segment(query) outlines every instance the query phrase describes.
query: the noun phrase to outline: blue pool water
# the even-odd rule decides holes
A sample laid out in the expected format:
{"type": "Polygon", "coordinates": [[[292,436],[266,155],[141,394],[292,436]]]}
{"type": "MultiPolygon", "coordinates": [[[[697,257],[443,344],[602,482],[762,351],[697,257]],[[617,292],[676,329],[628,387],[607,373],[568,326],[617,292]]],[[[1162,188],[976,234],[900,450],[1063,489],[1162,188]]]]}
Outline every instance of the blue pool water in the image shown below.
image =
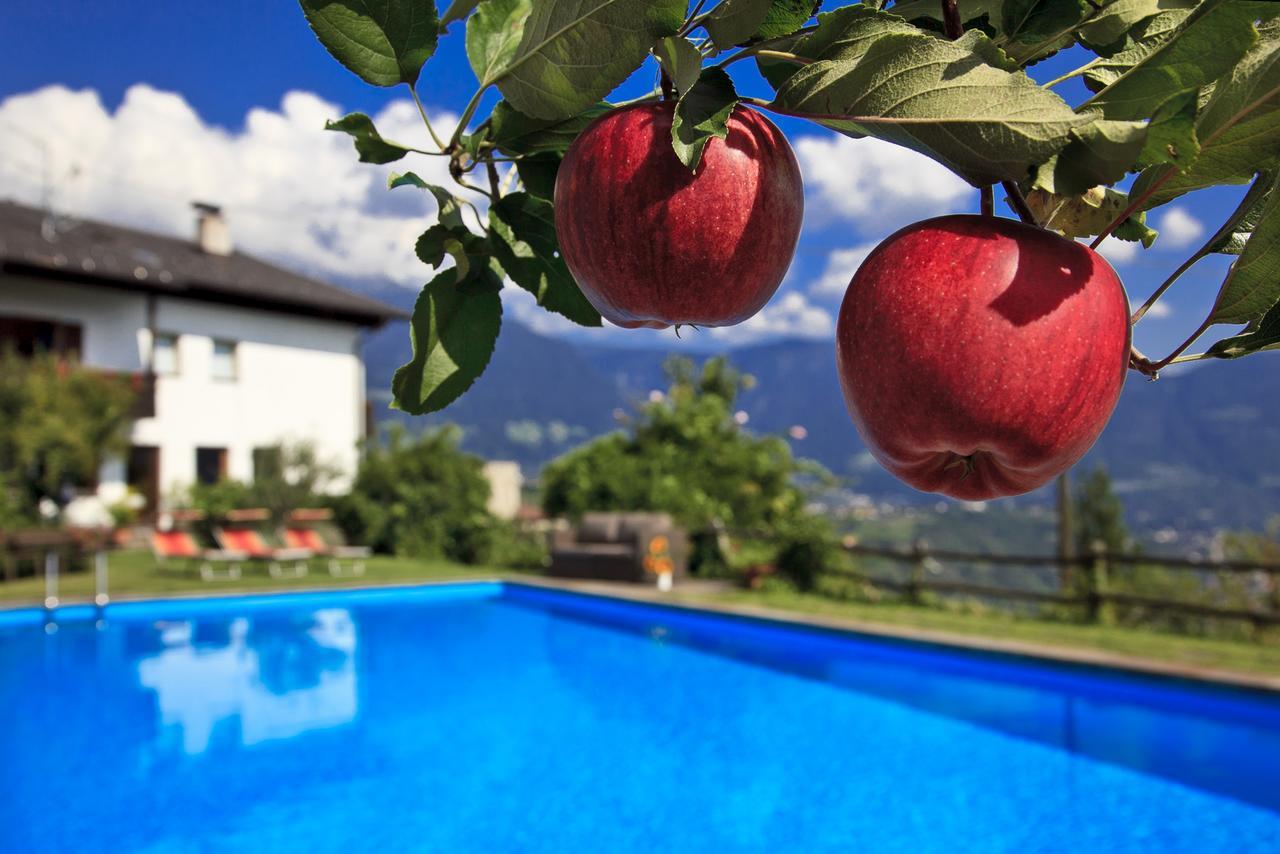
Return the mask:
{"type": "Polygon", "coordinates": [[[1260,851],[1280,848],[1280,699],[1264,695],[783,626],[511,585],[474,584],[384,591],[114,605],[99,626],[87,610],[66,612],[51,634],[34,612],[0,614],[0,850],[6,851],[782,851],[1260,851]]]}

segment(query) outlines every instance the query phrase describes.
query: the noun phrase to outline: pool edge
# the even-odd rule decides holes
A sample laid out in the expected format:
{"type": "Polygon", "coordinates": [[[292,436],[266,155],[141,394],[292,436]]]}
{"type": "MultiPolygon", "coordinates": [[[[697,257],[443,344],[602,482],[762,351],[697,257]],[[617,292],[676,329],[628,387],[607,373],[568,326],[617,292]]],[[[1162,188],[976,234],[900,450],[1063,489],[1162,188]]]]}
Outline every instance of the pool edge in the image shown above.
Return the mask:
{"type": "MultiPolygon", "coordinates": [[[[705,613],[805,630],[891,640],[1085,668],[1134,673],[1147,676],[1280,695],[1280,674],[1273,676],[1178,663],[1120,653],[965,634],[840,617],[804,613],[748,604],[674,599],[672,595],[648,587],[497,573],[485,576],[312,587],[293,590],[185,592],[169,595],[119,596],[106,606],[237,599],[292,598],[315,595],[401,589],[410,591],[430,587],[495,584],[500,588],[521,586],[641,604],[687,612],[705,613]]],[[[38,606],[0,607],[0,626],[20,613],[37,615],[42,623],[46,611],[38,606]]],[[[69,603],[59,606],[54,613],[94,611],[93,603],[69,603]]]]}
{"type": "Polygon", "coordinates": [[[1075,648],[871,622],[848,618],[810,614],[739,603],[711,603],[703,601],[675,600],[655,590],[622,588],[591,582],[569,582],[522,578],[517,580],[502,579],[503,586],[521,586],[555,590],[604,599],[620,600],[689,612],[700,612],[799,629],[849,636],[883,639],[928,646],[957,648],[965,651],[1088,669],[1128,672],[1161,679],[1205,684],[1232,689],[1261,692],[1270,698],[1280,695],[1280,677],[1183,664],[1099,650],[1075,648]]]}

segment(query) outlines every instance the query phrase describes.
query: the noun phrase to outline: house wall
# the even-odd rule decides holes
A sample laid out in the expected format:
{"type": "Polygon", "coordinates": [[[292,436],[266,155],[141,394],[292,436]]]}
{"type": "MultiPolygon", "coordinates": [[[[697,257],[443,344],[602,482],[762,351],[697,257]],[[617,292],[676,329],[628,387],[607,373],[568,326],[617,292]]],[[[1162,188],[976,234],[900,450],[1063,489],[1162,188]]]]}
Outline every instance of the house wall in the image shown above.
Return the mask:
{"type": "MultiPolygon", "coordinates": [[[[358,464],[357,443],[364,433],[365,377],[359,350],[361,329],[358,325],[160,296],[155,307],[157,332],[178,334],[178,374],[157,377],[155,417],[138,420],[132,428],[132,443],[160,447],[160,481],[162,497],[196,480],[196,447],[227,448],[227,476],[245,481],[253,478],[252,449],[284,441],[312,441],[321,459],[340,467],[345,477],[333,487],[342,490],[358,464]],[[217,380],[211,376],[213,339],[236,341],[236,380],[217,380]]],[[[120,371],[145,371],[151,344],[146,295],[89,285],[70,285],[12,276],[0,276],[0,313],[78,323],[83,327],[82,359],[86,365],[120,371]]],[[[117,460],[102,467],[100,493],[106,501],[118,500],[125,490],[125,466],[117,460]]]]}

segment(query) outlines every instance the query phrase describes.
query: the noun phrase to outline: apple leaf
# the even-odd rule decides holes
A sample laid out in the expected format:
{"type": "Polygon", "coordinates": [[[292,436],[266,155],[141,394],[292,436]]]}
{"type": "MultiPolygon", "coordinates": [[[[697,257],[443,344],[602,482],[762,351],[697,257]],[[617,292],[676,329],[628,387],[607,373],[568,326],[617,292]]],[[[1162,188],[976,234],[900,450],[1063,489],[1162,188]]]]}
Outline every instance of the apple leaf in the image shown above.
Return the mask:
{"type": "MultiPolygon", "coordinates": [[[[1115,189],[1098,186],[1078,195],[1066,196],[1050,193],[1043,190],[1034,190],[1026,195],[1028,205],[1044,227],[1056,230],[1073,239],[1098,235],[1124,210],[1129,200],[1128,195],[1115,189]]],[[[1141,242],[1148,248],[1157,237],[1157,232],[1145,225],[1145,215],[1140,213],[1129,217],[1112,234],[1119,239],[1141,242]]]]}
{"type": "Polygon", "coordinates": [[[1079,110],[1096,112],[1111,120],[1140,120],[1149,118],[1168,102],[1196,92],[1200,87],[1210,84],[1233,68],[1259,38],[1254,26],[1256,15],[1253,3],[1230,0],[1204,0],[1158,47],[1081,105],[1079,110]]]}
{"type": "Polygon", "coordinates": [[[1142,122],[1111,121],[1099,119],[1071,131],[1071,141],[1058,153],[1036,169],[1034,187],[1063,196],[1079,195],[1096,186],[1115,183],[1125,176],[1143,150],[1147,135],[1147,124],[1142,122]]]}
{"type": "Polygon", "coordinates": [[[1240,255],[1252,234],[1257,227],[1263,212],[1266,208],[1274,178],[1271,174],[1259,173],[1237,212],[1238,218],[1234,223],[1230,223],[1218,236],[1218,240],[1209,246],[1209,251],[1229,255],[1240,255]]]}
{"type": "Polygon", "coordinates": [[[379,164],[385,164],[399,160],[415,149],[398,144],[385,139],[379,134],[370,117],[362,113],[351,113],[336,121],[326,121],[325,130],[344,132],[352,137],[360,162],[379,164]]]}
{"type": "Polygon", "coordinates": [[[484,0],[478,7],[466,24],[466,49],[469,61],[475,75],[483,87],[487,86],[503,71],[513,55],[522,37],[524,24],[532,9],[531,0],[484,0]]]}
{"type": "MultiPolygon", "coordinates": [[[[1072,31],[1092,8],[1083,0],[1005,0],[1000,10],[999,29],[992,40],[1020,64],[1028,64],[1043,59],[1073,44],[1072,31]]],[[[1127,0],[1116,0],[1122,3],[1127,0]]]]}
{"type": "Polygon", "coordinates": [[[1262,317],[1280,301],[1280,188],[1280,179],[1276,179],[1272,184],[1266,201],[1258,215],[1255,228],[1228,272],[1210,317],[1212,323],[1246,323],[1262,317]]]}
{"type": "Polygon", "coordinates": [[[1171,7],[1144,20],[1130,31],[1127,45],[1122,50],[1097,58],[1084,68],[1082,78],[1088,88],[1094,92],[1100,91],[1142,61],[1167,41],[1175,33],[1197,4],[1199,0],[1177,0],[1171,7]]]}
{"type": "Polygon", "coordinates": [[[584,111],[570,118],[559,120],[535,119],[520,113],[506,101],[499,101],[495,106],[490,119],[490,141],[503,152],[512,155],[521,155],[545,152],[564,152],[572,142],[592,121],[612,110],[613,106],[606,102],[595,103],[584,111]]]}
{"type": "Polygon", "coordinates": [[[549,201],[553,201],[556,178],[563,159],[559,153],[545,152],[521,158],[516,164],[517,172],[525,190],[530,194],[549,201]]]}
{"type": "Polygon", "coordinates": [[[454,0],[440,17],[439,28],[442,33],[454,22],[466,19],[482,0],[454,0]]]}
{"type": "Polygon", "coordinates": [[[519,111],[533,118],[562,119],[577,115],[607,95],[640,66],[657,40],[674,34],[682,24],[687,7],[684,0],[538,0],[525,23],[522,38],[496,82],[504,97],[519,111]]]}
{"type": "Polygon", "coordinates": [[[712,67],[705,70],[694,86],[678,100],[674,112],[671,131],[674,151],[681,162],[691,170],[696,172],[706,145],[713,137],[723,139],[728,135],[727,123],[739,100],[732,81],[722,68],[712,67]]]}
{"type": "Polygon", "coordinates": [[[500,295],[501,279],[486,265],[480,265],[465,273],[456,268],[444,270],[425,286],[415,304],[410,329],[413,358],[396,370],[392,381],[393,407],[417,415],[441,410],[467,390],[485,369],[492,355],[501,326],[502,306],[500,295]]]}
{"type": "Polygon", "coordinates": [[[435,51],[439,33],[435,3],[421,0],[300,0],[301,7],[314,33],[332,56],[348,69],[372,85],[387,87],[402,83],[415,84],[422,67],[435,51]]]}
{"type": "Polygon", "coordinates": [[[723,50],[736,45],[758,40],[778,38],[792,33],[813,16],[821,4],[820,0],[734,0],[724,0],[707,15],[704,26],[717,48],[723,50]]]}
{"type": "Polygon", "coordinates": [[[414,172],[401,174],[393,173],[388,177],[388,187],[392,189],[405,186],[426,190],[432,194],[437,203],[437,222],[428,228],[418,239],[415,245],[416,254],[427,265],[437,269],[447,256],[451,256],[464,277],[476,259],[482,264],[489,253],[488,243],[486,239],[473,233],[466,225],[461,214],[461,202],[446,189],[426,182],[414,172]]]}
{"type": "Polygon", "coordinates": [[[1151,19],[1168,10],[1190,10],[1201,0],[1113,0],[1101,7],[1099,11],[1078,28],[1078,37],[1083,44],[1103,56],[1111,56],[1130,47],[1135,39],[1142,38],[1141,32],[1151,19]]]}
{"type": "Polygon", "coordinates": [[[985,35],[971,31],[953,43],[930,35],[891,15],[854,5],[820,16],[818,29],[795,46],[799,55],[817,60],[793,73],[779,89],[774,103],[786,111],[804,115],[852,137],[871,135],[920,151],[949,167],[976,186],[1023,178],[1031,167],[1047,160],[1067,144],[1070,129],[1088,124],[1090,119],[1076,115],[1058,95],[1035,84],[1023,72],[1006,70],[1004,59],[985,35]]]}
{"type": "Polygon", "coordinates": [[[672,82],[677,93],[683,96],[696,82],[701,72],[702,56],[699,50],[687,38],[673,36],[660,39],[653,49],[654,54],[662,70],[672,82]]]}
{"type": "Polygon", "coordinates": [[[1199,157],[1187,169],[1165,180],[1166,168],[1158,167],[1144,171],[1135,182],[1133,192],[1135,196],[1145,192],[1157,181],[1162,181],[1145,205],[1153,208],[1190,191],[1219,184],[1237,184],[1249,182],[1257,171],[1270,169],[1280,162],[1280,21],[1273,21],[1259,28],[1259,40],[1227,77],[1218,81],[1196,120],[1195,131],[1200,143],[1199,157]]]}
{"type": "Polygon", "coordinates": [[[602,322],[599,314],[585,298],[573,278],[560,254],[555,230],[553,206],[550,202],[526,193],[514,193],[503,197],[489,208],[489,218],[494,238],[495,255],[509,277],[518,285],[533,294],[540,306],[557,313],[582,326],[600,326],[602,322]]]}
{"type": "Polygon", "coordinates": [[[1218,341],[1207,349],[1206,354],[1215,358],[1232,359],[1262,351],[1280,348],[1280,301],[1259,319],[1249,324],[1242,333],[1218,341]]]}

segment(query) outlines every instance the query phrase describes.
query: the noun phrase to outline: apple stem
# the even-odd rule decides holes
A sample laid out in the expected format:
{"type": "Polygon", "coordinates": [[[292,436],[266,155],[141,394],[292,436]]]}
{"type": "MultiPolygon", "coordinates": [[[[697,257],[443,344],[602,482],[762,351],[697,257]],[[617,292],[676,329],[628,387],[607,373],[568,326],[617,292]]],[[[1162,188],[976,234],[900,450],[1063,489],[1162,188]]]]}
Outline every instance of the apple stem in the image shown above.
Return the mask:
{"type": "Polygon", "coordinates": [[[1040,227],[1040,223],[1032,211],[1020,189],[1013,181],[1005,180],[1000,183],[1007,195],[1007,201],[1011,208],[1019,217],[1022,222],[1035,226],[1040,227]]]}
{"type": "Polygon", "coordinates": [[[990,217],[994,217],[994,191],[992,185],[985,185],[979,189],[980,195],[980,211],[983,216],[990,217]]]}

